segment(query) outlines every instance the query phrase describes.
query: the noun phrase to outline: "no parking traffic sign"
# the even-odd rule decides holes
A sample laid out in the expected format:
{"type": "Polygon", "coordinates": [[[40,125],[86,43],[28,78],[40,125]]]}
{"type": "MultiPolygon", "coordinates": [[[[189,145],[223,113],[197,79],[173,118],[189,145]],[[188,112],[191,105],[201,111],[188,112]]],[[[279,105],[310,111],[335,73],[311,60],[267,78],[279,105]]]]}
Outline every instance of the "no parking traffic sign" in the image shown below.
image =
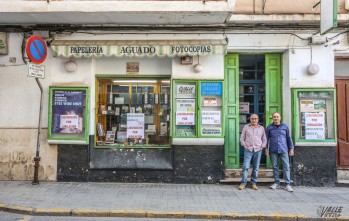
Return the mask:
{"type": "Polygon", "coordinates": [[[26,46],[26,51],[28,56],[33,63],[37,64],[41,64],[46,59],[47,53],[47,46],[45,42],[40,36],[34,35],[28,39],[26,46]]]}

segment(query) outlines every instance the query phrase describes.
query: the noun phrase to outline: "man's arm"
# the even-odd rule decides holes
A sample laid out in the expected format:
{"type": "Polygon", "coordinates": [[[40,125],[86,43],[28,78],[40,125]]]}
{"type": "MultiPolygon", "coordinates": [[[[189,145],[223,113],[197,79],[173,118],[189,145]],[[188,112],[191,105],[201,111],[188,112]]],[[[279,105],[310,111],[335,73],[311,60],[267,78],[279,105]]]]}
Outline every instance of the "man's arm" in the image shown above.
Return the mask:
{"type": "Polygon", "coordinates": [[[287,135],[286,139],[289,151],[289,156],[294,156],[294,147],[292,139],[290,135],[290,132],[288,127],[287,126],[286,137],[287,135]]]}
{"type": "Polygon", "coordinates": [[[269,154],[269,144],[270,132],[270,128],[271,127],[267,126],[266,133],[266,143],[265,156],[268,156],[269,154]]]}
{"type": "Polygon", "coordinates": [[[246,132],[247,126],[246,124],[243,128],[240,138],[241,147],[242,145],[246,150],[246,146],[244,145],[246,145],[245,141],[246,137],[246,132]]]}

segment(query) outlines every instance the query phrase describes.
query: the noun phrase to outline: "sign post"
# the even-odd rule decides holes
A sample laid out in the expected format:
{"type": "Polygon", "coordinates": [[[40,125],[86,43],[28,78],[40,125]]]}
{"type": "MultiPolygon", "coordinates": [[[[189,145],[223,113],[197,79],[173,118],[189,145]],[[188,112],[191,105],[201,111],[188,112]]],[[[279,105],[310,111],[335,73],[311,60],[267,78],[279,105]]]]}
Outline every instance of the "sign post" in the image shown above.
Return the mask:
{"type": "Polygon", "coordinates": [[[28,68],[28,76],[34,77],[41,91],[40,100],[39,118],[38,129],[37,142],[36,155],[34,158],[35,165],[34,166],[34,179],[32,183],[34,185],[39,184],[38,176],[40,157],[40,151],[41,129],[42,109],[43,93],[43,89],[38,77],[44,78],[44,66],[36,65],[37,64],[41,64],[46,59],[47,53],[47,46],[44,40],[39,36],[34,35],[29,38],[26,45],[26,51],[29,58],[34,64],[29,63],[28,68]]]}
{"type": "Polygon", "coordinates": [[[337,26],[337,6],[338,8],[337,0],[321,0],[321,6],[320,31],[321,36],[337,26]]]}

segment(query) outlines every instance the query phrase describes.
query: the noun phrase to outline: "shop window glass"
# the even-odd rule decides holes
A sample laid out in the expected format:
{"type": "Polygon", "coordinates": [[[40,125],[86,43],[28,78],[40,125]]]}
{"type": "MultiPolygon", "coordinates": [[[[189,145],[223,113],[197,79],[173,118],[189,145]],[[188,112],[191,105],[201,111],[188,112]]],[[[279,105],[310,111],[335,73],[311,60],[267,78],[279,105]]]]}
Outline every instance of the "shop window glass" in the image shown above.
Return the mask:
{"type": "Polygon", "coordinates": [[[196,82],[176,82],[175,87],[175,101],[174,99],[175,105],[175,135],[178,136],[190,137],[191,136],[196,136],[196,102],[197,104],[196,95],[196,82]]]}
{"type": "Polygon", "coordinates": [[[296,127],[295,129],[296,137],[296,141],[301,142],[314,141],[318,142],[325,141],[335,141],[335,124],[334,101],[334,90],[330,89],[296,89],[293,94],[294,96],[294,101],[296,105],[296,110],[297,122],[295,122],[296,127]]]}
{"type": "Polygon", "coordinates": [[[167,145],[169,144],[170,122],[170,115],[171,111],[170,104],[170,79],[150,79],[146,78],[142,79],[109,78],[109,79],[102,78],[97,80],[96,127],[96,145],[101,147],[106,146],[142,148],[167,145]]]}
{"type": "Polygon", "coordinates": [[[87,88],[71,87],[50,87],[50,94],[49,117],[49,126],[48,139],[50,143],[61,143],[57,141],[67,141],[64,143],[69,143],[69,141],[82,141],[87,142],[88,133],[87,132],[88,119],[87,108],[87,88]]]}
{"type": "Polygon", "coordinates": [[[192,82],[177,80],[174,84],[174,113],[173,117],[175,122],[174,131],[174,137],[181,137],[185,138],[192,137],[221,137],[223,134],[222,110],[223,90],[223,82],[219,81],[190,81],[192,82]]]}

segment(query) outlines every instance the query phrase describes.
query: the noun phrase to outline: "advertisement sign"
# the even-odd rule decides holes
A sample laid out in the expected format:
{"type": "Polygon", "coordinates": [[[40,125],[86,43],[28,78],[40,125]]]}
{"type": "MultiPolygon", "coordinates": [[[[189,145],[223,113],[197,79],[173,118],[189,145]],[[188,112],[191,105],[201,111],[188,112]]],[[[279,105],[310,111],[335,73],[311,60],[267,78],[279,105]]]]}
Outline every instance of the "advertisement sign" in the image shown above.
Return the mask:
{"type": "Polygon", "coordinates": [[[310,112],[314,111],[314,100],[300,100],[300,111],[303,112],[310,112]]]}
{"type": "Polygon", "coordinates": [[[127,113],[127,138],[144,138],[144,113],[127,113]]]}
{"type": "Polygon", "coordinates": [[[222,131],[221,128],[202,128],[202,135],[221,135],[222,131]]]}
{"type": "Polygon", "coordinates": [[[52,100],[52,133],[71,133],[78,134],[83,133],[83,109],[84,97],[85,91],[81,90],[54,90],[52,100]]]}
{"type": "Polygon", "coordinates": [[[196,96],[196,85],[181,84],[177,84],[176,87],[176,93],[178,98],[195,98],[196,96]]]}
{"type": "Polygon", "coordinates": [[[201,95],[213,95],[222,96],[222,82],[202,82],[201,85],[201,95]]]}
{"type": "Polygon", "coordinates": [[[193,112],[176,112],[176,125],[195,125],[195,113],[193,112]]]}
{"type": "Polygon", "coordinates": [[[195,99],[177,99],[176,102],[176,107],[177,105],[176,110],[179,112],[195,112],[195,99]]]}
{"type": "Polygon", "coordinates": [[[204,97],[204,106],[217,106],[217,98],[215,97],[204,97]]]}
{"type": "Polygon", "coordinates": [[[202,111],[202,124],[221,124],[221,111],[202,111]]]}
{"type": "Polygon", "coordinates": [[[77,115],[61,115],[60,118],[60,127],[61,129],[70,128],[78,128],[78,124],[79,116],[77,115]]]}
{"type": "Polygon", "coordinates": [[[324,140],[325,138],[325,114],[324,112],[321,112],[317,113],[305,113],[305,139],[309,139],[324,140]]]}
{"type": "Polygon", "coordinates": [[[239,112],[242,113],[249,113],[249,102],[240,102],[239,105],[239,112]]]}

